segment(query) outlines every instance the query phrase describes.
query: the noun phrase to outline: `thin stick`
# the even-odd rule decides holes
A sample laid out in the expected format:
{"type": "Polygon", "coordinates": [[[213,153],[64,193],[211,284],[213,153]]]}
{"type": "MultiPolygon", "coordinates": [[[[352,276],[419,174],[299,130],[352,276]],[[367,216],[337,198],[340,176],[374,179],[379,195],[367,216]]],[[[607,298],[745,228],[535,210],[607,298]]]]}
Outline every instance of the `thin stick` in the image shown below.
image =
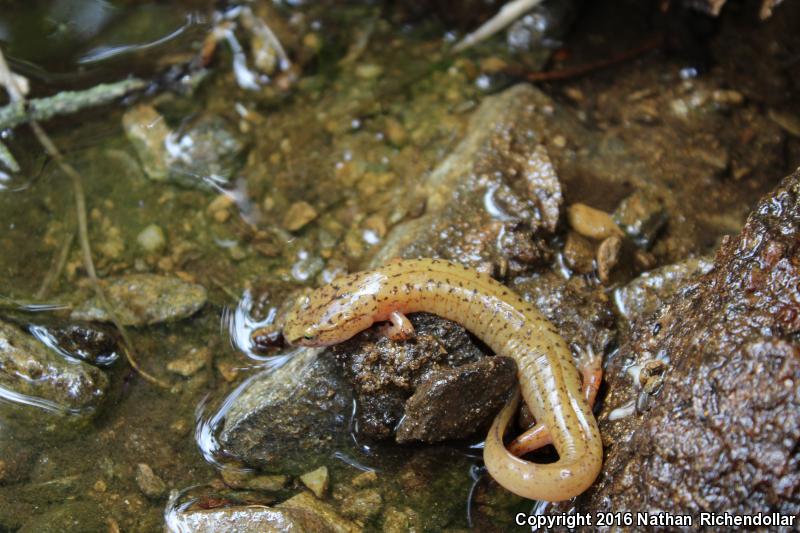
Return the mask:
{"type": "MultiPolygon", "coordinates": [[[[134,78],[108,84],[101,84],[83,91],[64,91],[53,96],[39,99],[19,100],[12,99],[10,103],[0,109],[0,128],[11,128],[23,123],[33,120],[47,120],[57,115],[70,114],[84,108],[96,106],[108,103],[136,90],[144,88],[147,84],[142,80],[134,78]]],[[[13,81],[10,76],[4,77],[0,75],[0,82],[8,88],[13,81]]]]}
{"type": "Polygon", "coordinates": [[[41,300],[45,298],[52,284],[56,282],[60,276],[64,268],[75,237],[75,230],[70,230],[67,234],[58,253],[54,258],[52,267],[48,272],[43,280],[41,285],[35,296],[37,299],[41,300]]]}
{"type": "MultiPolygon", "coordinates": [[[[56,162],[61,170],[71,179],[74,193],[80,247],[82,252],[84,265],[98,299],[122,337],[123,341],[123,350],[129,363],[133,369],[149,382],[164,388],[169,388],[169,384],[144,371],[137,363],[132,343],[128,334],[114,310],[110,305],[105,293],[97,277],[92,257],[88,231],[85,198],[81,175],[63,158],[61,153],[36,120],[30,120],[29,124],[38,140],[45,150],[56,162]]],[[[5,83],[12,102],[24,102],[24,97],[16,84],[3,55],[0,50],[0,77],[5,83]]]]}
{"type": "Polygon", "coordinates": [[[635,48],[624,51],[614,56],[594,62],[570,67],[558,70],[534,72],[528,73],[524,75],[525,79],[532,82],[564,80],[583,76],[627,61],[660,47],[663,43],[663,35],[657,35],[641,44],[635,48]]]}
{"type": "Polygon", "coordinates": [[[463,38],[452,50],[455,53],[461,52],[490,37],[508,26],[526,12],[542,2],[542,0],[514,0],[505,4],[495,16],[490,19],[476,30],[463,38]]]}

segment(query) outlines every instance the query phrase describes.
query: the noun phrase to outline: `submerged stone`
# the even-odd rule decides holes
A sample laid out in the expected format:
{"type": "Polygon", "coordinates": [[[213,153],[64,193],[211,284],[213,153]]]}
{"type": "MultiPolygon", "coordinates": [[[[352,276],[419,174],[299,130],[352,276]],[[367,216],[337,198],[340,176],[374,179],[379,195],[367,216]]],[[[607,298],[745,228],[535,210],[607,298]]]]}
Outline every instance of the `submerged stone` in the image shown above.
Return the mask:
{"type": "Polygon", "coordinates": [[[95,533],[101,531],[107,531],[109,527],[108,523],[99,505],[87,502],[73,501],[59,504],[43,512],[36,513],[19,529],[17,533],[95,533]]]}
{"type": "Polygon", "coordinates": [[[42,408],[58,413],[82,414],[96,409],[104,396],[109,384],[107,376],[100,369],[80,361],[70,361],[54,351],[49,349],[16,326],[7,322],[0,321],[0,387],[2,391],[0,395],[9,400],[42,408]]]}
{"type": "Polygon", "coordinates": [[[213,184],[225,184],[239,168],[239,157],[244,149],[244,144],[222,118],[217,116],[202,116],[182,131],[175,132],[170,129],[162,115],[153,106],[141,104],[124,113],[122,121],[126,135],[132,144],[147,177],[155,181],[170,181],[184,186],[208,188],[213,184]]]}
{"type": "Polygon", "coordinates": [[[256,375],[241,388],[231,403],[219,439],[225,454],[249,465],[273,472],[301,474],[323,463],[337,442],[347,437],[347,424],[352,408],[352,397],[349,385],[341,378],[336,364],[331,357],[320,356],[317,350],[302,349],[295,352],[293,356],[284,366],[256,375]]]}
{"type": "Polygon", "coordinates": [[[174,525],[180,527],[179,531],[190,531],[194,533],[215,533],[225,531],[241,533],[262,533],[266,532],[297,533],[313,532],[326,533],[355,533],[359,528],[339,517],[331,510],[328,514],[324,514],[316,508],[312,508],[293,498],[277,507],[271,507],[255,505],[227,507],[184,511],[177,514],[174,525]]]}
{"type": "MultiPolygon", "coordinates": [[[[116,278],[100,280],[108,300],[121,324],[127,326],[142,326],[183,319],[192,315],[205,305],[207,296],[205,288],[199,285],[186,282],[178,278],[151,274],[131,274],[116,278]]],[[[111,319],[101,305],[97,297],[93,297],[75,308],[71,314],[73,320],[111,321],[111,319]]]]}

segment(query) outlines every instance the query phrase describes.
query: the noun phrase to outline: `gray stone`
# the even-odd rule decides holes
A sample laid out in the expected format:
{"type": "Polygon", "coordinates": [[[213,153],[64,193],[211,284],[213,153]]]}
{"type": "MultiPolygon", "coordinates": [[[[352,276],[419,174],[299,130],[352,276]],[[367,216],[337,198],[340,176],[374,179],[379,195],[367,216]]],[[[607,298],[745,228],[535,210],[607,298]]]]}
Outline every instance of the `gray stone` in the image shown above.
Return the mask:
{"type": "Polygon", "coordinates": [[[282,367],[256,375],[237,391],[225,417],[225,422],[219,438],[225,452],[246,464],[274,472],[301,474],[323,463],[336,444],[347,436],[347,425],[352,409],[352,396],[349,385],[340,377],[337,364],[330,356],[320,355],[319,350],[301,349],[294,352],[289,361],[282,367]]]}
{"type": "MultiPolygon", "coordinates": [[[[206,289],[199,285],[186,282],[178,278],[151,274],[129,274],[121,277],[101,280],[107,298],[121,324],[127,326],[142,326],[183,319],[192,315],[205,305],[207,297],[206,289]]],[[[96,296],[75,307],[70,316],[74,320],[111,321],[96,296]]]]}
{"type": "Polygon", "coordinates": [[[0,321],[0,385],[4,397],[9,400],[32,405],[58,413],[82,414],[92,412],[98,407],[109,384],[107,376],[100,369],[80,361],[69,361],[54,351],[49,349],[13,324],[0,321]]]}

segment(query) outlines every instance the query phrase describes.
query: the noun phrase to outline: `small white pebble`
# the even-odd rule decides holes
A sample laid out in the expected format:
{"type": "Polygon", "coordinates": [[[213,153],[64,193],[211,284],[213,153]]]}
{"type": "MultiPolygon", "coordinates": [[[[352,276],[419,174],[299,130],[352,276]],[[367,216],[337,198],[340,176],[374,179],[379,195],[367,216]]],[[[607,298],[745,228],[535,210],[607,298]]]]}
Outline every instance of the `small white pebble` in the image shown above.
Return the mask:
{"type": "Polygon", "coordinates": [[[166,239],[163,230],[158,225],[152,224],[141,231],[137,237],[137,242],[146,252],[153,253],[161,251],[166,245],[166,239]]]}

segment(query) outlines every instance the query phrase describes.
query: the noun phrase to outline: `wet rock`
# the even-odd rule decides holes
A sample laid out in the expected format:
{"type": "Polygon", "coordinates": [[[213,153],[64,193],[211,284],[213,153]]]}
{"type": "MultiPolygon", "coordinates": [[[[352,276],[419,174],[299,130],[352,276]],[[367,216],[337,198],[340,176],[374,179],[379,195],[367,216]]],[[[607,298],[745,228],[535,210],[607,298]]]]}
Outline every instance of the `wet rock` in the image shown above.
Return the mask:
{"type": "Polygon", "coordinates": [[[613,218],[616,223],[631,239],[636,245],[644,249],[649,249],[657,236],[668,220],[668,215],[663,202],[654,192],[647,189],[640,189],[623,200],[613,214],[613,218]]]}
{"type": "Polygon", "coordinates": [[[531,301],[557,328],[566,341],[582,350],[589,349],[595,354],[602,354],[615,338],[614,317],[607,299],[600,288],[595,288],[580,277],[573,277],[566,280],[557,273],[548,272],[539,276],[516,279],[509,285],[527,301],[531,301]]]}
{"type": "Polygon", "coordinates": [[[297,231],[301,229],[316,218],[318,214],[314,207],[307,202],[302,201],[293,203],[289,208],[283,220],[283,226],[290,231],[297,231]]]}
{"type": "Polygon", "coordinates": [[[167,139],[167,146],[170,157],[168,161],[170,179],[182,185],[195,187],[204,185],[206,179],[218,185],[227,182],[233,177],[240,165],[239,159],[246,147],[234,129],[222,117],[203,115],[187,127],[170,135],[167,139]]]}
{"type": "Polygon", "coordinates": [[[137,242],[145,252],[152,253],[157,253],[164,249],[166,245],[166,238],[163,231],[160,226],[153,224],[149,225],[140,232],[137,237],[137,242]]]}
{"type": "MultiPolygon", "coordinates": [[[[413,342],[394,342],[374,329],[366,330],[348,341],[332,347],[333,354],[342,365],[345,373],[353,385],[357,400],[357,418],[359,435],[375,438],[386,438],[391,436],[406,411],[406,401],[420,385],[433,379],[438,371],[446,371],[481,359],[485,354],[473,342],[464,328],[454,323],[426,313],[416,313],[409,316],[417,334],[413,342]]],[[[458,424],[454,419],[455,426],[450,428],[450,434],[464,436],[474,433],[475,426],[458,424]]],[[[482,405],[462,405],[464,412],[483,409],[482,405]]],[[[499,394],[501,402],[505,394],[502,390],[499,394]]],[[[472,399],[476,399],[481,394],[475,393],[472,399]]],[[[414,421],[409,428],[419,422],[414,421]]]]}
{"type": "Polygon", "coordinates": [[[610,236],[602,241],[597,252],[597,264],[598,276],[603,284],[608,284],[611,272],[618,262],[622,243],[622,239],[618,236],[610,236]]]}
{"type": "MultiPolygon", "coordinates": [[[[321,524],[326,528],[320,531],[331,531],[337,533],[353,533],[361,531],[360,527],[342,517],[336,512],[332,506],[316,498],[308,492],[302,492],[276,506],[278,509],[298,512],[315,518],[321,524]]],[[[318,531],[314,528],[305,531],[318,531]]]]}
{"type": "Polygon", "coordinates": [[[332,358],[319,355],[318,350],[297,350],[285,365],[275,370],[268,370],[252,378],[236,391],[219,438],[226,454],[247,464],[273,472],[301,474],[322,463],[338,441],[347,437],[347,424],[352,408],[351,389],[339,374],[338,366],[332,358]]]}
{"type": "Polygon", "coordinates": [[[448,157],[430,173],[418,191],[418,200],[426,206],[423,216],[396,225],[389,233],[382,248],[370,263],[377,266],[395,257],[440,257],[457,261],[490,272],[503,263],[510,275],[522,272],[549,258],[553,253],[543,238],[555,229],[563,200],[560,182],[542,141],[533,134],[539,93],[527,86],[520,85],[485,100],[471,118],[466,135],[448,157]]]}
{"type": "Polygon", "coordinates": [[[329,475],[327,467],[323,466],[300,476],[300,478],[303,484],[312,491],[317,498],[321,498],[327,490],[329,482],[329,475]]]}
{"type": "Polygon", "coordinates": [[[57,505],[43,512],[37,512],[19,529],[17,533],[94,533],[108,530],[108,523],[99,505],[87,502],[73,501],[57,505]]]}
{"type": "MultiPolygon", "coordinates": [[[[305,525],[312,525],[304,522],[305,515],[288,510],[277,510],[269,507],[253,505],[254,506],[237,506],[208,509],[191,510],[178,513],[173,524],[181,527],[180,531],[190,531],[194,533],[215,533],[221,531],[234,531],[244,533],[260,533],[266,531],[309,531],[314,529],[305,529],[305,525]]],[[[314,523],[313,527],[321,527],[321,524],[314,523]]]]}
{"type": "Polygon", "coordinates": [[[184,186],[210,188],[209,181],[218,185],[228,181],[239,167],[239,157],[246,146],[220,116],[202,116],[180,131],[172,131],[163,116],[153,106],[141,104],[126,112],[122,120],[125,133],[135,150],[146,176],[155,181],[170,181],[184,186]]]}
{"type": "Polygon", "coordinates": [[[685,283],[698,276],[708,273],[713,267],[713,262],[710,258],[699,257],[688,259],[679,263],[669,265],[644,273],[626,285],[614,290],[614,301],[617,311],[629,324],[654,312],[674,294],[685,283]]]}
{"type": "MultiPolygon", "coordinates": [[[[126,326],[142,326],[183,319],[192,315],[205,305],[207,296],[205,288],[199,285],[186,282],[178,278],[149,274],[131,274],[122,277],[100,280],[108,299],[121,323],[126,326]]],[[[95,296],[75,308],[70,316],[74,320],[111,321],[95,296]]]]}
{"type": "Polygon", "coordinates": [[[37,325],[30,328],[31,333],[42,342],[66,356],[84,361],[95,366],[108,367],[114,364],[119,357],[120,352],[115,333],[111,329],[95,324],[78,324],[62,326],[37,325]]]}
{"type": "Polygon", "coordinates": [[[194,533],[214,533],[224,531],[235,531],[239,533],[262,533],[266,531],[337,533],[358,531],[358,528],[341,518],[332,511],[324,515],[319,509],[301,505],[306,501],[296,501],[288,506],[270,507],[259,505],[226,507],[210,509],[196,509],[177,513],[174,525],[181,526],[180,531],[190,531],[194,533]]]}
{"type": "Polygon", "coordinates": [[[621,237],[622,233],[610,215],[604,211],[589,206],[581,203],[571,204],[567,210],[567,214],[570,225],[576,232],[585,237],[597,240],[602,240],[616,235],[621,237]]]}
{"type": "Polygon", "coordinates": [[[199,348],[192,348],[182,356],[169,362],[166,367],[168,371],[175,373],[184,377],[189,377],[195,374],[200,370],[205,367],[211,358],[211,352],[206,346],[199,348]]]}
{"type": "Polygon", "coordinates": [[[396,429],[396,441],[402,443],[415,441],[433,442],[464,437],[469,428],[486,429],[495,415],[504,404],[517,381],[515,363],[513,359],[498,356],[485,358],[459,367],[434,372],[418,387],[405,406],[405,415],[396,429]]]}
{"type": "Polygon", "coordinates": [[[140,463],[137,465],[136,476],[136,482],[140,490],[149,498],[154,499],[158,499],[163,496],[166,492],[167,487],[163,480],[159,476],[155,474],[150,466],[144,463],[140,463]]]}
{"type": "Polygon", "coordinates": [[[715,256],[714,269],[689,283],[667,304],[636,328],[631,337],[621,348],[608,373],[610,395],[604,404],[601,427],[605,439],[616,444],[608,449],[602,479],[577,501],[579,511],[607,510],[611,501],[615,511],[654,509],[671,513],[727,512],[744,515],[778,512],[791,517],[800,513],[797,495],[800,491],[800,389],[796,385],[800,380],[800,295],[797,284],[800,269],[800,173],[793,174],[754,208],[739,236],[725,241],[715,256]],[[651,399],[649,411],[612,422],[605,420],[607,412],[630,401],[639,393],[623,370],[633,364],[643,366],[654,358],[666,363],[660,392],[651,399]]]}
{"type": "Polygon", "coordinates": [[[104,372],[95,367],[80,361],[69,361],[22,331],[14,325],[0,320],[0,387],[5,390],[2,395],[8,399],[37,406],[53,412],[78,414],[93,412],[99,405],[108,387],[109,381],[104,372]]]}
{"type": "Polygon", "coordinates": [[[167,157],[165,142],[170,132],[165,120],[156,109],[151,106],[143,104],[134,107],[125,113],[122,118],[123,128],[127,137],[132,144],[147,177],[155,181],[164,181],[168,178],[167,157]]]}
{"type": "Polygon", "coordinates": [[[344,516],[362,522],[367,522],[381,513],[383,504],[383,500],[381,494],[375,489],[362,489],[346,497],[342,502],[341,507],[341,511],[344,516]]]}
{"type": "Polygon", "coordinates": [[[566,265],[572,270],[581,274],[591,273],[594,269],[595,254],[594,247],[591,241],[574,231],[570,231],[567,235],[563,250],[563,254],[566,265]]]}

